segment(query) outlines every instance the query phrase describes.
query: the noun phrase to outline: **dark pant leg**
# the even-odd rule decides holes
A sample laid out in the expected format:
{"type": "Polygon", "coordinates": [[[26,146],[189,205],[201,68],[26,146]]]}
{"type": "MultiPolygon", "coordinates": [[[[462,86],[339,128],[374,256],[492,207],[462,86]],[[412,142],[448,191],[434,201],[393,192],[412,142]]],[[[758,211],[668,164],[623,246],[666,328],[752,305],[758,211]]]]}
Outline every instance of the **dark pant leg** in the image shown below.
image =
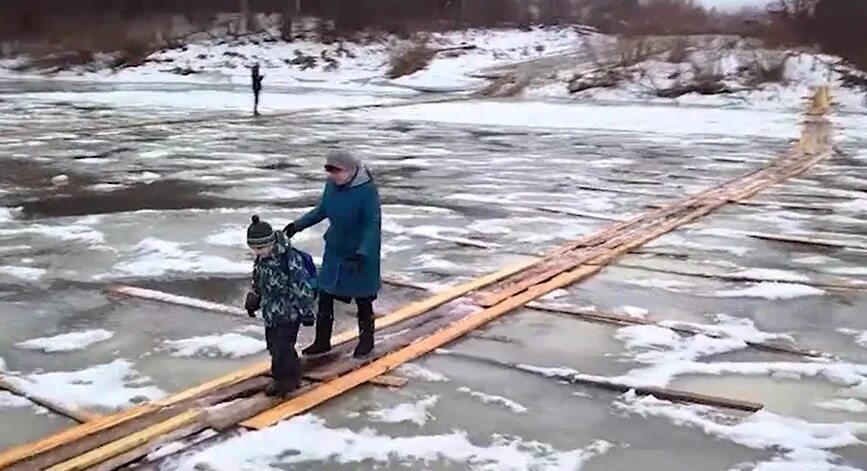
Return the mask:
{"type": "Polygon", "coordinates": [[[294,389],[300,383],[301,371],[301,365],[295,349],[300,323],[297,321],[271,328],[272,332],[271,341],[269,342],[272,346],[270,350],[272,358],[272,376],[276,383],[283,387],[294,389]]]}
{"type": "Polygon", "coordinates": [[[321,290],[319,294],[318,303],[318,318],[323,320],[324,322],[333,323],[334,313],[334,304],[335,300],[334,296],[321,290]]]}

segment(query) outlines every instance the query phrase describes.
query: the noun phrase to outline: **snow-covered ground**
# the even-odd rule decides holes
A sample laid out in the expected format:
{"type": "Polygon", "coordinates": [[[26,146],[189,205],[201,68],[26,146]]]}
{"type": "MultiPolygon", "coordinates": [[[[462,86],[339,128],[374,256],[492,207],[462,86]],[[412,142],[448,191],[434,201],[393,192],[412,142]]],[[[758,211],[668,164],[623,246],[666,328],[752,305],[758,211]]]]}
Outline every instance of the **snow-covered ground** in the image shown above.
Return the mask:
{"type": "MultiPolygon", "coordinates": [[[[481,86],[472,75],[483,68],[563,52],[583,40],[573,30],[476,32],[434,40],[443,45],[474,41],[482,48],[453,58],[437,58],[428,70],[384,84],[385,48],[355,49],[336,71],[299,71],[280,61],[298,46],[317,56],[316,44],[244,46],[242,59],[216,43],[163,54],[204,73],[178,78],[159,62],[113,74],[87,74],[69,82],[15,80],[0,83],[0,148],[5,166],[0,182],[0,369],[22,388],[73,407],[110,411],[176,391],[263,358],[262,326],[246,317],[108,296],[100,290],[108,283],[121,282],[238,305],[247,287],[251,262],[242,241],[249,216],[257,212],[279,227],[312,206],[322,188],[321,155],[335,144],[358,150],[372,166],[383,195],[384,271],[437,288],[482,274],[610,224],[599,217],[624,218],[751,170],[788,147],[800,128],[794,95],[780,94],[780,106],[706,100],[700,103],[647,100],[623,92],[615,102],[569,102],[532,86],[524,97],[242,119],[221,112],[242,109],[247,96],[245,65],[255,57],[263,62],[273,109],[291,109],[290,97],[298,96],[298,109],[418,98],[403,86],[481,86]]],[[[864,468],[867,419],[867,300],[862,289],[835,289],[829,285],[865,281],[864,233],[865,116],[849,105],[834,119],[841,153],[799,178],[756,197],[769,207],[733,205],[652,243],[586,282],[553,293],[544,302],[621,313],[657,323],[624,327],[588,323],[573,317],[526,310],[507,315],[475,336],[448,345],[449,350],[524,365],[524,371],[496,367],[440,352],[396,369],[411,382],[398,392],[366,386],[270,429],[233,438],[169,460],[164,469],[362,468],[579,469],[762,469],[844,470],[864,468]],[[750,416],[562,384],[563,375],[584,374],[764,402],[767,410],[750,416]],[[816,360],[753,350],[750,342],[794,342],[835,356],[816,360]],[[787,234],[853,244],[852,248],[808,247],[748,237],[753,232],[787,234]],[[661,273],[653,269],[747,277],[753,282],[661,273]],[[704,333],[690,337],[672,330],[683,325],[704,333]],[[800,204],[807,209],[777,207],[773,204],[800,204]]],[[[18,444],[67,425],[34,413],[20,398],[0,394],[0,421],[22,423],[21,430],[0,430],[0,445],[18,444]]],[[[376,307],[382,313],[427,294],[387,285],[376,307]]],[[[320,255],[322,227],[297,236],[297,245],[320,255]]],[[[340,306],[337,329],[354,328],[353,311],[340,306]]]]}

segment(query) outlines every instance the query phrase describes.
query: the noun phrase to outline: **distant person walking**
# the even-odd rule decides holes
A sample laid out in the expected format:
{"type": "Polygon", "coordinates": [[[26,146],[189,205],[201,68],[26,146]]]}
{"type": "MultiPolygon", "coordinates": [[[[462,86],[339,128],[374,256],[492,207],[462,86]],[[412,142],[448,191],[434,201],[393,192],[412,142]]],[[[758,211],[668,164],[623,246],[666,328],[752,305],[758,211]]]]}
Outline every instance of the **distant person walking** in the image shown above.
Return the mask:
{"type": "Polygon", "coordinates": [[[260,75],[260,67],[258,63],[255,63],[252,67],[251,72],[252,86],[254,97],[254,116],[259,116],[258,107],[259,103],[259,99],[262,88],[262,80],[264,79],[264,75],[260,75]]]}
{"type": "Polygon", "coordinates": [[[330,351],[335,299],[349,304],[353,298],[357,306],[359,340],[354,352],[355,357],[364,357],[374,348],[374,316],[373,303],[381,286],[381,211],[379,194],[371,173],[358,158],[346,151],[332,151],[327,154],[324,168],[328,176],[323,194],[316,208],[283,229],[288,238],[328,218],[330,225],[324,236],[325,246],[322,264],[319,274],[319,301],[314,343],[301,351],[306,355],[318,355],[330,351]]]}

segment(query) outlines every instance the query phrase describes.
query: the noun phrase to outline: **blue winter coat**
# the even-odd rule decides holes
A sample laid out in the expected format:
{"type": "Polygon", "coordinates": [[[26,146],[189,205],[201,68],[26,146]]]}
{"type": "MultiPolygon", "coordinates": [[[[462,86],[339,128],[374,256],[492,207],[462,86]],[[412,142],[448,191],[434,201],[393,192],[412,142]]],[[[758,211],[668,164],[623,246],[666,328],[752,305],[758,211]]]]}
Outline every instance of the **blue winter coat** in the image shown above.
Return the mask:
{"type": "Polygon", "coordinates": [[[325,246],[322,265],[319,274],[319,289],[336,296],[359,298],[375,296],[381,287],[380,255],[381,249],[381,213],[379,193],[369,173],[364,167],[360,167],[357,175],[349,184],[339,186],[329,180],[317,207],[294,222],[296,230],[301,231],[328,218],[330,225],[324,236],[325,246]],[[360,272],[353,273],[345,259],[358,253],[364,257],[360,272]]]}

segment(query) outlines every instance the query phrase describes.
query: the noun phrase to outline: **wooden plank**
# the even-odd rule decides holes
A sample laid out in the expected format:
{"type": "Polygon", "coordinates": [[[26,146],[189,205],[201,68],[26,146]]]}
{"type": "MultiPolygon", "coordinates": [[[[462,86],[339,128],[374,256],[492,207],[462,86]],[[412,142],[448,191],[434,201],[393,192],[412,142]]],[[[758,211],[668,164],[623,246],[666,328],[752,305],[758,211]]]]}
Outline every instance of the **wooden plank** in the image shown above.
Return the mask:
{"type": "Polygon", "coordinates": [[[5,377],[0,374],[0,389],[3,389],[11,393],[22,397],[32,402],[56,413],[76,421],[76,422],[83,423],[100,418],[101,414],[78,408],[70,408],[64,405],[30,393],[5,377]]]}
{"type": "Polygon", "coordinates": [[[198,409],[192,409],[184,412],[169,419],[85,453],[67,461],[48,468],[48,471],[80,471],[99,464],[109,459],[134,449],[154,439],[165,435],[180,428],[191,426],[203,418],[204,412],[198,409]]]}
{"type": "Polygon", "coordinates": [[[854,244],[835,241],[788,235],[784,236],[775,234],[750,232],[746,234],[750,237],[759,239],[766,240],[799,244],[821,246],[862,251],[867,251],[867,246],[858,244],[854,244]]]}
{"type": "Polygon", "coordinates": [[[598,266],[586,266],[561,275],[546,283],[532,288],[498,305],[469,315],[429,336],[419,340],[400,350],[378,359],[362,367],[321,385],[276,407],[242,423],[245,428],[262,429],[284,419],[306,411],[363,383],[374,377],[387,372],[406,362],[414,359],[460,337],[469,332],[534,299],[599,271],[598,266]]]}
{"type": "Polygon", "coordinates": [[[155,451],[160,447],[171,442],[185,438],[202,430],[201,424],[197,423],[193,423],[189,425],[175,430],[170,431],[151,440],[124,453],[119,454],[96,465],[86,468],[89,471],[113,471],[131,463],[155,451]]]}
{"type": "Polygon", "coordinates": [[[160,291],[124,285],[110,285],[104,289],[110,293],[139,298],[164,302],[191,307],[216,312],[247,317],[246,311],[242,308],[209,301],[185,296],[177,295],[160,291]]]}
{"type": "MultiPolygon", "coordinates": [[[[239,422],[262,412],[278,404],[278,400],[259,394],[244,398],[225,404],[219,404],[206,410],[205,425],[219,431],[231,429],[239,422]]],[[[408,320],[390,329],[398,329],[398,333],[377,343],[377,349],[373,352],[383,354],[407,346],[419,336],[435,331],[451,319],[435,311],[408,320]],[[411,330],[405,332],[407,323],[411,326],[411,330]]],[[[315,367],[305,373],[305,378],[312,378],[318,380],[329,380],[371,360],[359,359],[343,356],[349,353],[351,345],[342,345],[333,350],[338,352],[339,358],[315,367]]],[[[161,437],[156,437],[151,440],[106,462],[116,464],[124,464],[142,457],[167,440],[161,437]]],[[[207,396],[196,403],[200,405],[212,403],[214,398],[229,400],[249,390],[253,382],[268,383],[264,377],[246,381],[249,385],[239,388],[241,384],[227,389],[238,388],[235,392],[221,390],[212,396],[207,396]]],[[[407,379],[386,375],[372,379],[381,384],[396,387],[404,385],[407,379]]],[[[170,432],[170,436],[180,438],[198,430],[187,431],[183,428],[175,432],[170,432]]],[[[315,386],[308,383],[293,394],[302,394],[315,386]]]]}
{"type": "Polygon", "coordinates": [[[533,208],[545,212],[572,216],[584,218],[607,221],[622,222],[627,220],[623,218],[615,217],[604,214],[560,208],[553,208],[537,206],[533,208]]]}
{"type": "Polygon", "coordinates": [[[102,417],[62,431],[34,442],[7,450],[0,454],[0,470],[17,463],[27,460],[41,454],[55,449],[65,444],[106,431],[117,425],[152,413],[158,410],[159,406],[152,404],[137,406],[122,412],[102,417]]]}
{"type": "Polygon", "coordinates": [[[620,393],[632,391],[639,395],[650,396],[669,401],[704,405],[748,412],[757,412],[764,408],[763,404],[754,402],[667,388],[624,383],[601,376],[579,373],[574,374],[541,372],[531,367],[486,357],[452,351],[448,351],[445,355],[516,370],[547,377],[551,377],[574,384],[579,384],[608,390],[620,393]]]}
{"type": "MultiPolygon", "coordinates": [[[[629,240],[631,236],[650,230],[654,238],[701,217],[714,211],[732,199],[742,199],[754,195],[775,183],[800,174],[828,155],[819,154],[803,160],[795,159],[793,163],[783,166],[784,159],[778,159],[770,165],[749,174],[741,180],[733,180],[723,186],[701,192],[694,196],[639,218],[619,224],[603,232],[619,232],[631,225],[649,220],[648,225],[657,229],[639,226],[608,240],[601,245],[593,248],[613,248],[622,243],[622,239],[629,240]],[[691,208],[697,208],[683,216],[671,217],[667,222],[659,222],[662,218],[675,215],[691,208]],[[650,217],[656,215],[656,220],[650,217]]],[[[520,276],[509,284],[510,278],[498,284],[499,289],[491,293],[481,294],[477,299],[477,303],[483,306],[492,306],[529,287],[542,282],[563,271],[587,262],[597,263],[588,255],[577,254],[572,259],[565,262],[551,262],[552,257],[547,257],[526,275],[520,276]],[[554,267],[546,269],[546,264],[554,267]]],[[[633,247],[644,245],[627,243],[633,247]]],[[[642,241],[650,238],[638,236],[642,241]]]]}
{"type": "Polygon", "coordinates": [[[377,376],[368,381],[371,384],[379,386],[395,388],[401,388],[405,386],[409,381],[407,378],[395,375],[389,374],[384,374],[377,376]]]}
{"type": "MultiPolygon", "coordinates": [[[[496,272],[447,289],[422,300],[411,303],[392,313],[376,319],[377,328],[383,328],[403,321],[422,314],[475,290],[515,273],[519,272],[535,262],[531,260],[514,264],[496,272]]],[[[181,392],[158,402],[161,406],[170,405],[193,398],[256,376],[266,374],[270,368],[270,361],[263,361],[181,392]]],[[[333,345],[347,342],[357,338],[357,329],[351,329],[334,336],[332,340],[333,345]]]]}

